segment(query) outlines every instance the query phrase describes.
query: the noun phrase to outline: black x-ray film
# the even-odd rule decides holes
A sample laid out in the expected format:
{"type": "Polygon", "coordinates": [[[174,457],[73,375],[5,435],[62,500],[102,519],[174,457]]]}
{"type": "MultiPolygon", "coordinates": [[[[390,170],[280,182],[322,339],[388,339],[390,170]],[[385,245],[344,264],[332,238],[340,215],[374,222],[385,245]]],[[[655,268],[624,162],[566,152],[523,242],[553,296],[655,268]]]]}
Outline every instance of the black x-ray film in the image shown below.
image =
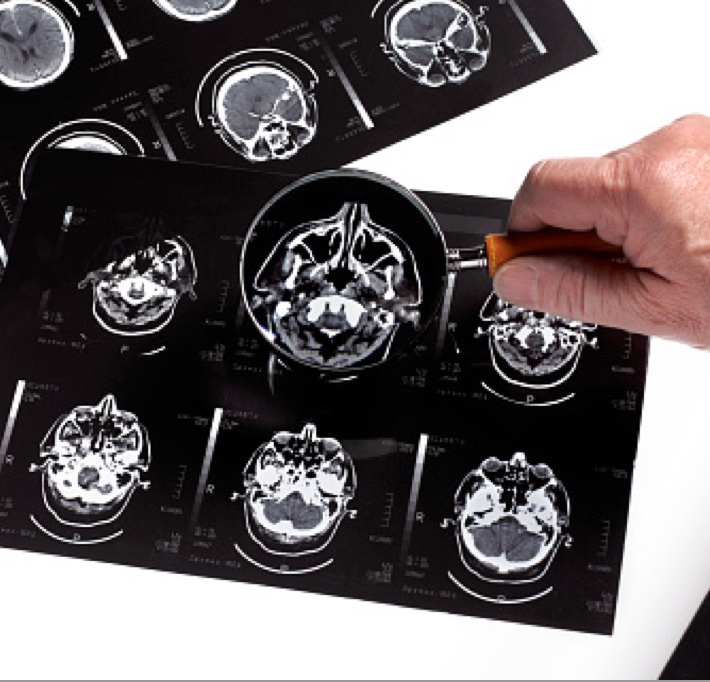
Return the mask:
{"type": "MultiPolygon", "coordinates": [[[[648,343],[645,337],[520,310],[493,298],[485,271],[452,271],[446,276],[437,310],[408,351],[376,367],[333,376],[283,361],[253,323],[239,275],[245,240],[261,208],[298,178],[292,176],[69,151],[52,151],[37,165],[0,295],[0,351],[4,360],[0,397],[0,544],[9,547],[441,611],[604,634],[612,633],[645,380],[648,343]]],[[[303,314],[320,322],[322,337],[345,348],[361,348],[361,327],[346,324],[351,305],[391,307],[404,248],[387,231],[397,217],[371,207],[373,223],[355,234],[344,219],[340,232],[316,194],[297,221],[270,294],[286,320],[287,301],[300,301],[321,278],[331,279],[336,290],[315,296],[303,314]]],[[[479,246],[485,234],[501,231],[510,203],[501,200],[419,192],[451,249],[479,246]]]]}
{"type": "Polygon", "coordinates": [[[487,103],[595,54],[594,48],[562,0],[505,0],[485,3],[475,0],[362,0],[344,5],[322,0],[297,5],[279,0],[211,0],[197,3],[180,0],[146,0],[140,3],[117,0],[8,0],[0,6],[0,38],[7,46],[0,59],[0,98],[3,104],[3,129],[0,135],[0,236],[5,249],[18,198],[22,195],[27,165],[44,148],[90,149],[116,155],[139,155],[297,174],[342,165],[487,103]]]}

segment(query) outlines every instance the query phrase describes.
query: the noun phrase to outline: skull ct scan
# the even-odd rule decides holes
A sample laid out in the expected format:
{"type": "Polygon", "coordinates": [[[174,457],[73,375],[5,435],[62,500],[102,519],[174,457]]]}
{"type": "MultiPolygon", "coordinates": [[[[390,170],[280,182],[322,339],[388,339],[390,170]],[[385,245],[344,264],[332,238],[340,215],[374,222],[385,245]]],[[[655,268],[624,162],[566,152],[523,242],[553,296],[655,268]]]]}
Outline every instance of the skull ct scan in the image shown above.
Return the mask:
{"type": "Polygon", "coordinates": [[[238,0],[153,0],[156,5],[167,14],[184,21],[195,22],[204,22],[213,20],[221,17],[229,13],[236,5],[238,0]]]}
{"type": "Polygon", "coordinates": [[[106,330],[117,335],[130,336],[153,334],[164,328],[172,319],[180,299],[187,293],[194,299],[197,271],[191,246],[181,236],[171,233],[158,225],[150,223],[147,227],[134,234],[116,239],[107,249],[107,262],[97,269],[90,272],[79,284],[80,290],[91,285],[93,292],[93,311],[95,319],[106,330]]]}
{"type": "Polygon", "coordinates": [[[387,12],[385,18],[385,34],[382,49],[401,73],[423,85],[434,88],[450,84],[462,84],[469,80],[472,74],[482,70],[487,64],[491,48],[491,36],[484,19],[488,7],[481,7],[476,14],[465,3],[458,0],[403,0],[394,4],[387,12]]]}
{"type": "Polygon", "coordinates": [[[488,336],[492,364],[499,375],[509,383],[528,388],[547,388],[565,382],[576,369],[582,351],[586,346],[597,347],[597,339],[589,336],[597,329],[596,325],[573,321],[544,313],[517,307],[491,294],[481,310],[480,319],[489,326],[479,329],[478,336],[488,336]]]}
{"type": "Polygon", "coordinates": [[[17,90],[29,90],[44,86],[58,79],[67,69],[73,57],[74,51],[74,36],[72,28],[65,16],[52,5],[42,0],[6,0],[0,4],[0,83],[17,90]]]}
{"type": "Polygon", "coordinates": [[[149,484],[142,479],[151,465],[151,450],[147,431],[134,414],[119,409],[114,396],[108,394],[96,406],[78,406],[56,421],[44,438],[40,446],[41,464],[31,467],[32,472],[41,472],[43,498],[46,508],[62,525],[83,528],[112,523],[122,514],[136,489],[147,488],[149,484]]]}
{"type": "Polygon", "coordinates": [[[300,433],[284,431],[278,432],[256,450],[244,470],[243,476],[245,492],[243,496],[249,533],[262,548],[274,554],[296,556],[320,551],[331,541],[356,491],[356,475],[352,460],[338,440],[319,436],[313,424],[306,424],[300,433]]]}
{"type": "Polygon", "coordinates": [[[544,464],[529,464],[524,453],[518,451],[507,462],[494,457],[486,459],[476,470],[469,473],[459,487],[455,495],[456,535],[460,557],[466,568],[479,578],[493,582],[530,582],[538,579],[545,573],[561,545],[569,546],[571,539],[567,531],[570,519],[570,507],[567,492],[550,468],[544,464]]]}
{"type": "Polygon", "coordinates": [[[27,197],[29,170],[33,165],[34,160],[47,149],[79,150],[103,153],[114,155],[134,155],[143,156],[145,152],[144,146],[136,136],[126,128],[108,120],[95,118],[84,118],[64,122],[49,130],[39,137],[29,149],[22,164],[20,176],[20,187],[23,198],[27,197]]]}
{"type": "Polygon", "coordinates": [[[255,277],[251,307],[262,333],[290,358],[314,368],[342,370],[381,361],[389,355],[392,342],[401,325],[417,325],[422,294],[419,271],[411,250],[397,234],[373,221],[366,204],[345,203],[335,215],[299,225],[286,234],[275,247],[255,277]]]}
{"type": "Polygon", "coordinates": [[[264,61],[239,65],[227,73],[215,88],[213,103],[213,115],[219,126],[219,134],[228,145],[250,162],[279,161],[290,159],[313,140],[317,129],[317,111],[316,102],[310,90],[295,74],[279,64],[264,61]]]}

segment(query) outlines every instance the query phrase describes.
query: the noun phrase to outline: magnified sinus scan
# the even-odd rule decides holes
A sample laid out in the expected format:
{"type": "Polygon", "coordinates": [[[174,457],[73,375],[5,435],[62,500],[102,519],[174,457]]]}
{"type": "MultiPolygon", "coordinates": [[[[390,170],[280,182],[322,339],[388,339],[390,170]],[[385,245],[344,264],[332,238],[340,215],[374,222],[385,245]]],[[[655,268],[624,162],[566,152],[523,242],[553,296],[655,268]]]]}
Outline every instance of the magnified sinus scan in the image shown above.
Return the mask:
{"type": "Polygon", "coordinates": [[[4,0],[0,5],[0,83],[17,90],[28,90],[38,88],[53,82],[65,72],[73,57],[74,51],[74,36],[71,26],[65,17],[53,6],[41,0],[4,0]]]}
{"type": "Polygon", "coordinates": [[[205,78],[198,94],[198,119],[210,120],[216,133],[232,149],[250,162],[284,161],[293,157],[314,139],[318,124],[318,112],[314,91],[319,79],[314,71],[301,59],[280,50],[249,50],[231,56],[214,67],[205,78]]]}
{"type": "Polygon", "coordinates": [[[106,330],[117,335],[130,336],[153,334],[164,328],[173,318],[177,306],[184,293],[196,299],[195,288],[197,279],[197,270],[192,249],[186,240],[164,228],[159,220],[149,220],[135,233],[118,238],[107,246],[101,267],[90,272],[78,285],[80,289],[91,286],[93,291],[93,311],[96,321],[106,330]]]}
{"type": "Polygon", "coordinates": [[[40,446],[41,464],[31,466],[31,472],[41,472],[44,505],[57,521],[65,525],[77,527],[91,527],[113,522],[122,514],[136,489],[150,486],[143,478],[151,465],[151,449],[147,431],[134,414],[118,409],[114,396],[108,394],[95,406],[78,406],[56,421],[44,438],[40,446]]]}
{"type": "Polygon", "coordinates": [[[488,336],[492,364],[499,375],[509,383],[527,388],[547,388],[561,384],[568,379],[577,367],[582,350],[588,346],[597,348],[598,340],[589,335],[597,329],[596,325],[573,321],[543,313],[517,307],[491,294],[481,310],[480,319],[489,325],[479,329],[478,336],[488,336]]]}
{"type": "Polygon", "coordinates": [[[335,215],[299,225],[286,234],[275,247],[257,274],[253,286],[256,293],[251,302],[252,309],[265,335],[298,362],[314,367],[340,370],[386,358],[400,325],[418,324],[422,290],[418,268],[411,250],[397,234],[372,220],[366,203],[345,203],[335,215]]]}
{"type": "Polygon", "coordinates": [[[195,22],[204,22],[219,18],[229,13],[236,5],[238,0],[153,0],[156,5],[162,10],[169,15],[184,21],[195,22]]]}
{"type": "Polygon", "coordinates": [[[538,579],[545,573],[561,545],[569,546],[572,540],[567,531],[570,520],[569,498],[564,487],[547,464],[529,464],[524,453],[518,451],[507,462],[494,457],[487,459],[464,479],[455,495],[456,535],[461,560],[467,569],[478,577],[492,582],[528,582],[538,579]]]}
{"type": "Polygon", "coordinates": [[[256,450],[244,470],[244,494],[245,515],[250,535],[266,551],[276,554],[295,556],[320,551],[330,543],[356,492],[356,473],[351,457],[336,439],[318,436],[315,425],[307,423],[299,434],[286,431],[278,432],[256,450]]]}
{"type": "Polygon", "coordinates": [[[483,6],[476,13],[464,3],[457,0],[403,0],[391,6],[385,13],[384,22],[385,39],[381,45],[382,49],[402,74],[428,87],[439,87],[449,84],[461,84],[466,82],[472,74],[482,70],[487,64],[491,48],[491,35],[484,18],[488,8],[483,6]]]}

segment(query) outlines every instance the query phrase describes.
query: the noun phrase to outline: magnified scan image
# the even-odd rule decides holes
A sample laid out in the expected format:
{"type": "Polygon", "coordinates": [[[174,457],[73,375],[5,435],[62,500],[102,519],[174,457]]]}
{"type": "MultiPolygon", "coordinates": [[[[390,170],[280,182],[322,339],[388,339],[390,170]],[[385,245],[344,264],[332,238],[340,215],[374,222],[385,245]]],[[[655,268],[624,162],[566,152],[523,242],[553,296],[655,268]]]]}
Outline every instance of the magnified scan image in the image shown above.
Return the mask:
{"type": "MultiPolygon", "coordinates": [[[[381,48],[401,73],[423,85],[435,88],[450,84],[461,84],[466,82],[472,74],[483,69],[487,64],[491,48],[491,34],[484,20],[488,7],[482,7],[476,12],[464,3],[457,0],[400,0],[387,9],[384,16],[384,41],[381,48]]],[[[380,11],[379,7],[372,15],[380,11]]]]}
{"type": "Polygon", "coordinates": [[[104,264],[89,273],[78,285],[80,289],[91,286],[93,293],[93,311],[96,321],[106,330],[117,335],[132,336],[152,334],[161,330],[172,320],[177,306],[183,295],[187,294],[194,300],[197,270],[192,249],[185,239],[163,227],[160,220],[148,220],[137,232],[115,239],[105,250],[104,264]]]}
{"type": "Polygon", "coordinates": [[[540,578],[547,570],[561,544],[570,545],[571,539],[567,531],[570,519],[570,506],[566,489],[546,464],[529,464],[524,453],[518,451],[507,462],[494,457],[487,459],[464,479],[455,495],[456,535],[460,557],[465,567],[479,578],[494,582],[529,582],[540,578]]]}
{"type": "Polygon", "coordinates": [[[563,318],[514,306],[491,294],[481,310],[480,319],[489,325],[479,329],[478,336],[488,336],[491,359],[496,372],[508,383],[527,388],[547,388],[561,384],[570,377],[577,367],[582,351],[587,345],[597,349],[598,341],[590,335],[597,329],[596,325],[567,320],[563,318]]]}
{"type": "Polygon", "coordinates": [[[40,446],[41,464],[32,466],[31,471],[41,473],[43,497],[46,508],[57,521],[66,526],[85,528],[112,523],[123,513],[136,489],[150,486],[143,478],[151,465],[151,449],[147,431],[134,414],[119,409],[114,396],[108,394],[96,406],[78,406],[56,421],[44,438],[40,446]]]}
{"type": "Polygon", "coordinates": [[[229,13],[236,5],[238,0],[153,0],[156,5],[162,10],[169,15],[184,21],[195,22],[204,22],[219,18],[229,13]]]}
{"type": "Polygon", "coordinates": [[[297,556],[321,551],[331,542],[356,492],[356,474],[352,460],[339,441],[332,438],[318,436],[315,424],[306,424],[300,433],[280,431],[257,449],[244,469],[244,496],[245,516],[250,536],[261,548],[273,554],[297,556]]]}
{"type": "Polygon", "coordinates": [[[53,6],[40,0],[4,0],[0,5],[0,83],[17,90],[28,90],[38,88],[53,82],[65,72],[73,57],[74,49],[74,36],[71,26],[64,16],[53,6]]]}
{"type": "MultiPolygon", "coordinates": [[[[301,59],[279,50],[253,50],[233,55],[216,65],[206,77],[203,83],[209,97],[209,114],[203,118],[212,120],[216,132],[229,147],[250,162],[283,161],[291,158],[312,141],[316,134],[318,125],[318,111],[314,92],[318,79],[314,71],[301,59]]],[[[202,87],[198,99],[198,110],[201,104],[202,87]]]]}
{"type": "Polygon", "coordinates": [[[304,364],[328,369],[346,369],[358,364],[386,359],[399,326],[418,324],[422,290],[418,267],[411,250],[397,234],[372,220],[366,203],[345,203],[335,215],[299,225],[286,234],[275,247],[259,271],[253,284],[256,294],[251,303],[257,318],[265,323],[262,331],[291,357],[304,364]]]}

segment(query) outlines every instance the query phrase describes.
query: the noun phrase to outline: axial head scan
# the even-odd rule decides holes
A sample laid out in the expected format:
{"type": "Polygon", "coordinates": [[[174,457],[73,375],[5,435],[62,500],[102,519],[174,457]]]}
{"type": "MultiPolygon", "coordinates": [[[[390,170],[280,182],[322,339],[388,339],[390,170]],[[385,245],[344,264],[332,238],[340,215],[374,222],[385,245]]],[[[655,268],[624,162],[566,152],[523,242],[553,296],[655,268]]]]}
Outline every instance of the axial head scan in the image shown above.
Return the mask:
{"type": "Polygon", "coordinates": [[[354,496],[356,488],[356,477],[352,459],[336,439],[318,437],[314,424],[307,424],[300,433],[280,431],[256,450],[244,470],[245,502],[246,515],[252,537],[268,551],[281,554],[298,554],[318,551],[330,542],[347,510],[347,505],[354,496]]]}
{"type": "Polygon", "coordinates": [[[479,334],[488,335],[491,357],[495,368],[502,377],[511,383],[532,388],[543,388],[562,383],[570,376],[577,366],[582,349],[587,345],[596,347],[597,339],[590,339],[588,334],[596,329],[596,325],[567,320],[563,318],[514,306],[492,294],[481,310],[480,319],[490,324],[487,329],[481,329],[479,334]]]}
{"type": "Polygon", "coordinates": [[[71,62],[74,51],[74,36],[71,26],[63,15],[51,5],[41,0],[6,0],[0,4],[0,83],[18,90],[28,90],[38,88],[53,82],[63,74],[71,62]]]}
{"type": "Polygon", "coordinates": [[[463,480],[455,496],[456,532],[460,556],[465,566],[480,578],[496,582],[523,582],[537,579],[546,572],[561,543],[570,541],[566,531],[569,524],[569,501],[565,488],[546,464],[530,465],[524,453],[518,451],[506,462],[493,457],[486,460],[463,480]]]}
{"type": "Polygon", "coordinates": [[[93,291],[93,310],[95,319],[106,331],[125,336],[147,335],[158,332],[169,323],[182,296],[186,293],[195,298],[194,288],[197,280],[197,271],[191,247],[183,238],[151,223],[147,228],[116,240],[109,246],[106,264],[88,274],[79,285],[79,289],[91,284],[93,291]]]}
{"type": "Polygon", "coordinates": [[[419,320],[419,306],[422,294],[418,268],[411,250],[397,234],[373,221],[366,204],[347,203],[332,217],[304,223],[290,230],[277,244],[257,274],[253,286],[256,293],[250,304],[263,334],[290,357],[305,365],[321,369],[343,370],[379,361],[387,357],[394,337],[402,324],[416,325],[419,320]]]}
{"type": "Polygon", "coordinates": [[[482,70],[487,64],[491,47],[490,33],[483,19],[487,8],[481,8],[478,14],[474,14],[468,6],[458,0],[405,0],[394,5],[387,13],[385,20],[385,41],[381,47],[401,73],[423,85],[430,87],[439,87],[450,83],[461,84],[467,81],[473,73],[482,70]]]}
{"type": "Polygon", "coordinates": [[[133,414],[118,409],[114,396],[106,395],[97,406],[78,406],[55,422],[40,445],[40,455],[43,462],[30,470],[42,472],[44,502],[50,512],[64,525],[89,527],[112,522],[123,512],[136,488],[149,486],[142,479],[151,464],[150,445],[146,429],[133,414]]]}
{"type": "Polygon", "coordinates": [[[220,82],[215,90],[213,102],[214,116],[219,125],[219,134],[226,143],[250,162],[291,159],[314,138],[317,126],[317,111],[315,99],[310,91],[292,72],[275,63],[259,62],[241,65],[231,70],[220,82]]]}
{"type": "Polygon", "coordinates": [[[81,133],[74,133],[49,146],[51,148],[88,151],[118,155],[125,155],[127,152],[115,141],[99,134],[81,133]]]}
{"type": "Polygon", "coordinates": [[[167,14],[184,21],[195,22],[204,22],[219,18],[230,12],[237,5],[237,0],[153,0],[157,6],[167,14]]]}

